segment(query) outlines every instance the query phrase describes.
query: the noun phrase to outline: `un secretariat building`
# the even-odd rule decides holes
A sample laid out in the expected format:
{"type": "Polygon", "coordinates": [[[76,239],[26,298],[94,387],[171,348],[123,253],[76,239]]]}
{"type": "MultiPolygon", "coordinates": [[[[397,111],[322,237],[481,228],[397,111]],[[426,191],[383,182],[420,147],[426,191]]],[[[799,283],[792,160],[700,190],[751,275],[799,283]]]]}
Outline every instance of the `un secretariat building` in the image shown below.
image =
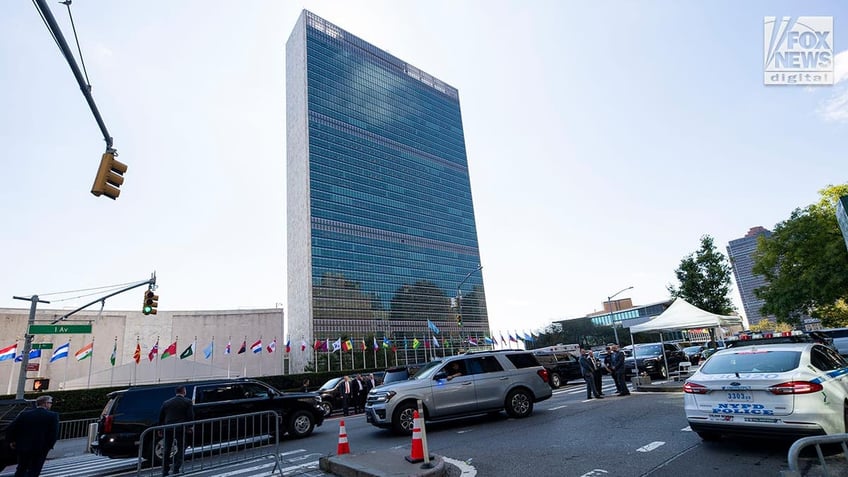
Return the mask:
{"type": "MultiPolygon", "coordinates": [[[[288,319],[292,343],[350,339],[356,349],[386,340],[403,349],[415,340],[433,339],[428,319],[441,331],[437,339],[454,345],[489,334],[489,329],[458,91],[445,83],[305,10],[286,43],[288,319]],[[461,295],[461,310],[455,297],[461,295]],[[461,311],[462,326],[456,322],[461,311]]],[[[291,362],[293,372],[307,364],[291,362]]]]}

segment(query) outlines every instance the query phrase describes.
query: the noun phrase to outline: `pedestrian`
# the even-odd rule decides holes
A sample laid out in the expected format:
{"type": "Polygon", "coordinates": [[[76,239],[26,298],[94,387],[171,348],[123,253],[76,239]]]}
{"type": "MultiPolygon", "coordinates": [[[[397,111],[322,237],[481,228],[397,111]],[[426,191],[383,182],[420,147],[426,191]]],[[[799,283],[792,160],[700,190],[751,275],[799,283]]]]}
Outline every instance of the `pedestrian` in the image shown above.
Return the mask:
{"type": "Polygon", "coordinates": [[[373,374],[374,373],[372,373],[368,375],[367,384],[369,391],[375,387],[377,386],[376,380],[373,374]]]}
{"type": "Polygon", "coordinates": [[[11,449],[17,453],[17,466],[14,477],[35,477],[39,476],[47,456],[58,439],[59,429],[59,417],[58,413],[51,411],[53,400],[51,396],[46,395],[36,398],[36,408],[20,413],[8,427],[6,433],[6,441],[11,449]]]}
{"type": "MultiPolygon", "coordinates": [[[[195,420],[194,407],[192,401],[186,397],[186,386],[180,385],[175,388],[175,396],[165,401],[161,406],[157,425],[165,425],[187,423],[195,420]]],[[[173,457],[173,466],[174,474],[180,473],[184,458],[186,433],[192,433],[192,427],[184,425],[166,427],[160,435],[164,434],[162,476],[168,476],[171,465],[171,452],[172,446],[176,445],[176,452],[173,457]]]]}
{"type": "Polygon", "coordinates": [[[612,351],[611,350],[611,344],[606,346],[603,361],[603,367],[612,378],[617,389],[618,387],[617,378],[612,371],[611,364],[612,351]]]}
{"type": "Polygon", "coordinates": [[[616,381],[617,394],[621,396],[626,396],[630,394],[626,384],[626,378],[625,376],[626,370],[624,362],[625,356],[623,352],[619,348],[618,344],[613,344],[611,348],[612,352],[611,361],[611,369],[616,381]]]}
{"type": "Polygon", "coordinates": [[[361,399],[361,406],[363,410],[367,401],[367,397],[369,392],[374,386],[374,382],[373,375],[369,374],[367,377],[363,377],[361,381],[363,386],[363,389],[361,399]]]}
{"type": "Polygon", "coordinates": [[[302,383],[302,391],[305,392],[309,392],[310,381],[309,378],[305,378],[302,383]]]}
{"type": "Polygon", "coordinates": [[[589,350],[588,356],[591,361],[595,367],[593,374],[594,384],[595,382],[595,387],[600,395],[603,396],[605,395],[602,388],[602,374],[603,372],[602,365],[595,355],[593,351],[589,350]]]}
{"type": "Polygon", "coordinates": [[[365,388],[361,374],[357,374],[353,382],[355,413],[359,413],[364,411],[364,407],[365,397],[366,393],[365,388]]]}
{"type": "Polygon", "coordinates": [[[351,381],[349,376],[344,376],[341,390],[342,394],[343,416],[349,416],[349,406],[353,399],[353,389],[351,381]]]}
{"type": "Polygon", "coordinates": [[[593,360],[589,357],[590,351],[586,349],[582,349],[579,361],[581,372],[586,383],[587,399],[592,399],[594,394],[595,399],[603,399],[595,385],[594,375],[596,370],[593,360]]]}

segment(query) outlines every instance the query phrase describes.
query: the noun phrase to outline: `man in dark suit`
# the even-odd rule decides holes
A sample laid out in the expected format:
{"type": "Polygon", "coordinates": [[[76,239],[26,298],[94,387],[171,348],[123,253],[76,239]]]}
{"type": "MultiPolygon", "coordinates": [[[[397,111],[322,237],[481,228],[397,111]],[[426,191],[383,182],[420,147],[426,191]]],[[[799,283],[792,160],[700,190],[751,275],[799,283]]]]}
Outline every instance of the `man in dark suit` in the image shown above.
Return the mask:
{"type": "Polygon", "coordinates": [[[581,352],[581,356],[579,359],[579,363],[583,377],[586,383],[587,399],[592,399],[593,396],[598,399],[602,399],[599,390],[596,388],[595,383],[594,376],[596,369],[594,362],[590,357],[591,352],[584,348],[581,352]]]}
{"type": "Polygon", "coordinates": [[[349,416],[349,407],[354,397],[354,389],[349,376],[344,376],[341,387],[343,414],[345,416],[349,416]]]}
{"type": "Polygon", "coordinates": [[[58,413],[50,411],[53,401],[52,397],[47,395],[36,398],[36,409],[22,412],[7,428],[7,441],[9,445],[17,454],[17,468],[14,477],[35,477],[39,476],[48,453],[53,447],[58,438],[59,430],[59,417],[58,413]]]}
{"type": "MultiPolygon", "coordinates": [[[[158,425],[164,425],[190,422],[195,419],[193,403],[190,399],[186,398],[186,387],[181,385],[176,387],[174,397],[165,401],[160,409],[158,425]]],[[[173,462],[174,474],[179,474],[183,461],[185,446],[185,434],[193,431],[190,426],[176,426],[165,428],[164,433],[163,462],[162,475],[168,476],[171,464],[171,447],[176,444],[177,450],[173,462]]]]}
{"type": "Polygon", "coordinates": [[[593,375],[593,379],[595,384],[595,388],[601,396],[605,396],[602,387],[602,365],[595,355],[593,351],[589,350],[588,358],[593,364],[595,368],[593,375]]]}
{"type": "Polygon", "coordinates": [[[614,376],[616,382],[617,394],[621,396],[628,396],[630,393],[627,387],[625,374],[627,373],[624,365],[625,357],[624,352],[620,351],[618,344],[612,344],[611,367],[611,372],[614,376]]]}

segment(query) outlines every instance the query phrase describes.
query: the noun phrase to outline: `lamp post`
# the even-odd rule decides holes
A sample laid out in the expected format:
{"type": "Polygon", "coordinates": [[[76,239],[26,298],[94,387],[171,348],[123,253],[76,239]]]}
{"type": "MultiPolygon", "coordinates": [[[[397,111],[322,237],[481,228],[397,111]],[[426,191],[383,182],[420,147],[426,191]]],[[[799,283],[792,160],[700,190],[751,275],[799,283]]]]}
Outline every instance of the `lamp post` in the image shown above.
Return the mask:
{"type": "Polygon", "coordinates": [[[484,267],[480,264],[478,264],[477,268],[469,272],[462,281],[458,284],[457,289],[456,296],[458,316],[457,324],[459,328],[460,344],[462,345],[463,341],[462,324],[461,325],[462,315],[462,301],[461,288],[464,283],[469,279],[471,275],[481,270],[484,267]]]}
{"type": "Polygon", "coordinates": [[[614,331],[615,339],[616,344],[620,344],[618,339],[616,323],[613,320],[613,316],[611,304],[611,299],[624,292],[635,287],[632,286],[625,288],[608,297],[608,301],[607,302],[609,311],[610,321],[612,325],[614,331]]]}

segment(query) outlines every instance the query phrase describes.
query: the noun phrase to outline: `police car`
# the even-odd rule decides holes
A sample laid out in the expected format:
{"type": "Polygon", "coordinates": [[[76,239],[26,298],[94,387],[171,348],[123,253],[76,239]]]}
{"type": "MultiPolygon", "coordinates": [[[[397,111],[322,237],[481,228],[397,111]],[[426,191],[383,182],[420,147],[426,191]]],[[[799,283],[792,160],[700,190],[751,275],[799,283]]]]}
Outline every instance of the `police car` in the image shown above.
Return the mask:
{"type": "Polygon", "coordinates": [[[741,346],[717,351],[686,381],[683,388],[686,417],[692,430],[705,440],[715,440],[726,434],[795,438],[810,435],[848,433],[848,362],[833,349],[821,343],[788,343],[760,345],[753,341],[741,346]]]}

